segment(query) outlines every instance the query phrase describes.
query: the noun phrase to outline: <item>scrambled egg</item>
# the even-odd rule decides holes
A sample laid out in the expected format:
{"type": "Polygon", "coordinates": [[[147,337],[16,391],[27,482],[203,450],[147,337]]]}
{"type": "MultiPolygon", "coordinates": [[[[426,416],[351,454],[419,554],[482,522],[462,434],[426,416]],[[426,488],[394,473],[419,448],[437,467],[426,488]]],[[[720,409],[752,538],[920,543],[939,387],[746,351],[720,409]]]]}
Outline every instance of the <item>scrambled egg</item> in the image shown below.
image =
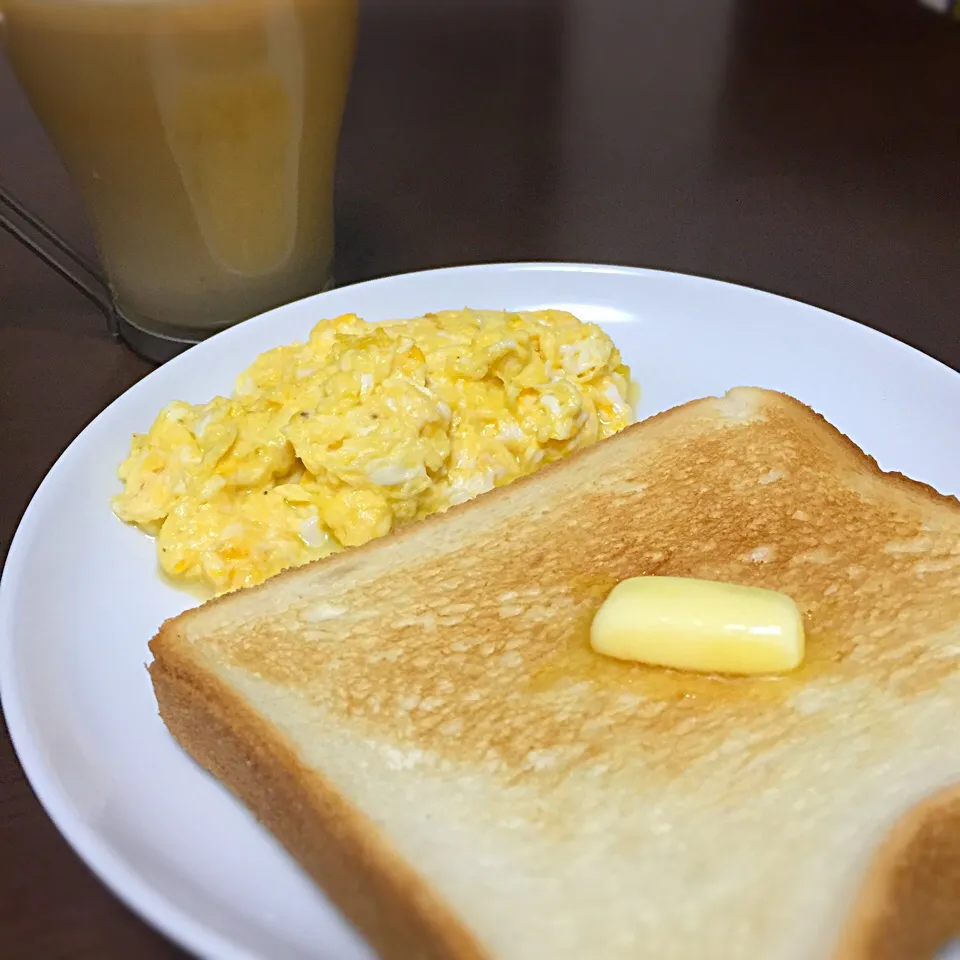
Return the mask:
{"type": "Polygon", "coordinates": [[[112,500],[115,514],[156,538],[160,568],[176,582],[219,593],[257,583],[278,572],[389,533],[392,529],[467,500],[621,430],[631,420],[629,371],[606,333],[560,310],[520,313],[464,310],[431,314],[412,320],[370,324],[351,314],[318,323],[305,343],[278,347],[261,355],[237,380],[233,398],[216,397],[201,406],[174,401],[161,411],[147,434],[134,434],[129,455],[118,470],[125,490],[112,500]]]}

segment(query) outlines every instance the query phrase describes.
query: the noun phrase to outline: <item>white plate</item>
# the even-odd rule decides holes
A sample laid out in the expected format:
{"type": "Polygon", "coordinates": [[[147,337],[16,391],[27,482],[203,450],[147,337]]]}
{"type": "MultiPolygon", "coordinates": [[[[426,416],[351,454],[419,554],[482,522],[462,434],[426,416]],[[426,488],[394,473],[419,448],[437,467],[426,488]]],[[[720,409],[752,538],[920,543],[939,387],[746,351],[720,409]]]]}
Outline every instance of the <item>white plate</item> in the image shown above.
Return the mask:
{"type": "Polygon", "coordinates": [[[119,488],[114,474],[134,431],[146,429],[161,406],[174,397],[199,402],[231,389],[234,376],[262,350],[304,335],[317,319],[353,310],[371,321],[448,308],[566,308],[612,333],[643,387],[641,416],[740,384],[781,389],[812,405],[888,468],[899,470],[952,494],[960,492],[960,454],[954,417],[960,406],[960,374],[891,339],[811,306],[719,282],[655,271],[578,265],[528,264],[455,268],[370,281],[288,305],[217,336],[156,371],[122,396],[85,429],[49,472],[25,514],[9,553],[0,590],[0,688],[10,734],[32,785],[57,826],[97,874],[136,911],[184,946],[209,958],[360,958],[371,954],[267,834],[224,789],[194,766],[169,738],[157,715],[146,669],[147,643],[163,619],[191,605],[190,598],[156,578],[153,543],[112,516],[107,498],[119,488]]]}

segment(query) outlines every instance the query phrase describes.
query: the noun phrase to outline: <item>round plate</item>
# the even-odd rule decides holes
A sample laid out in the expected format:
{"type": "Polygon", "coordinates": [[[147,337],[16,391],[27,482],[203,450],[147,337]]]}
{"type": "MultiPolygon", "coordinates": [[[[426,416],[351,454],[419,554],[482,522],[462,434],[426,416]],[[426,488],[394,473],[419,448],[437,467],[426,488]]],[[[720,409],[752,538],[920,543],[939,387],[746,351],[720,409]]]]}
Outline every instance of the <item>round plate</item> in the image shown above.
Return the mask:
{"type": "Polygon", "coordinates": [[[450,308],[564,308],[607,329],[643,387],[640,416],[740,384],[787,391],[820,412],[889,469],[900,470],[947,493],[960,493],[960,445],[955,443],[960,375],[914,350],[865,327],[804,304],[716,281],[646,270],[562,264],[516,264],[454,268],[382,279],[332,291],[278,309],[231,329],[192,349],[135,385],[89,425],[52,468],[21,520],[0,585],[0,688],[10,734],[33,788],[62,833],[105,883],[144,917],[191,951],[210,958],[361,958],[372,954],[286,855],[230,794],[180,751],[159,720],[146,668],[149,640],[163,620],[193,604],[189,596],[161,582],[156,573],[153,542],[114,519],[107,500],[120,487],[114,473],[134,431],[145,431],[162,405],[175,398],[198,402],[231,390],[234,376],[265,349],[302,337],[318,319],[352,311],[373,321],[450,308]]]}

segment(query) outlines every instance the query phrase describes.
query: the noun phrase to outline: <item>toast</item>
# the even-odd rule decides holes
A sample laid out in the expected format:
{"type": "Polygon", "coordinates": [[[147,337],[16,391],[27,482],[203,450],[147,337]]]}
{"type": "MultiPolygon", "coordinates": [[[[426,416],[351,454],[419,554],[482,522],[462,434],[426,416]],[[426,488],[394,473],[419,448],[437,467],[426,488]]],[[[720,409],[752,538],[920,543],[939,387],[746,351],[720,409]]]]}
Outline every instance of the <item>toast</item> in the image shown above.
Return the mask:
{"type": "Polygon", "coordinates": [[[816,413],[788,396],[751,387],[661,413],[536,474],[382,539],[209,603],[167,622],[153,640],[151,674],[162,719],[186,751],[231,789],[280,840],[384,958],[656,958],[660,960],[918,960],[960,929],[960,790],[960,635],[960,503],[922,484],[886,472],[816,413]],[[808,654],[802,667],[786,677],[754,679],[687,674],[601,658],[587,646],[590,619],[616,581],[641,574],[693,576],[771,587],[792,595],[805,615],[808,654]]]}

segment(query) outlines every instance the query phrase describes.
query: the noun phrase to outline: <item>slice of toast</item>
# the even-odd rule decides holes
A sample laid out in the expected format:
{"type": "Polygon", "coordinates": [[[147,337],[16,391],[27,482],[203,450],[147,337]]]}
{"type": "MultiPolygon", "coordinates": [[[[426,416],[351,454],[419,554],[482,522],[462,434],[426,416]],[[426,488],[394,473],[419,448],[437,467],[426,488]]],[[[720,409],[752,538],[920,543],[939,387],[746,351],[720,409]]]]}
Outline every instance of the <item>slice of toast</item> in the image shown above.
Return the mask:
{"type": "Polygon", "coordinates": [[[153,641],[151,672],[162,718],[182,746],[244,801],[386,958],[656,958],[660,960],[797,960],[811,958],[918,960],[960,927],[960,794],[942,790],[960,779],[960,503],[897,474],[887,474],[840,433],[798,401],[763,389],[737,388],[722,398],[698,400],[651,418],[553,467],[388,537],[207,604],[166,623],[153,641]],[[591,617],[616,581],[641,574],[685,575],[773,587],[792,595],[805,615],[808,657],[800,670],[781,679],[729,678],[687,674],[600,658],[586,643],[591,617]]]}

